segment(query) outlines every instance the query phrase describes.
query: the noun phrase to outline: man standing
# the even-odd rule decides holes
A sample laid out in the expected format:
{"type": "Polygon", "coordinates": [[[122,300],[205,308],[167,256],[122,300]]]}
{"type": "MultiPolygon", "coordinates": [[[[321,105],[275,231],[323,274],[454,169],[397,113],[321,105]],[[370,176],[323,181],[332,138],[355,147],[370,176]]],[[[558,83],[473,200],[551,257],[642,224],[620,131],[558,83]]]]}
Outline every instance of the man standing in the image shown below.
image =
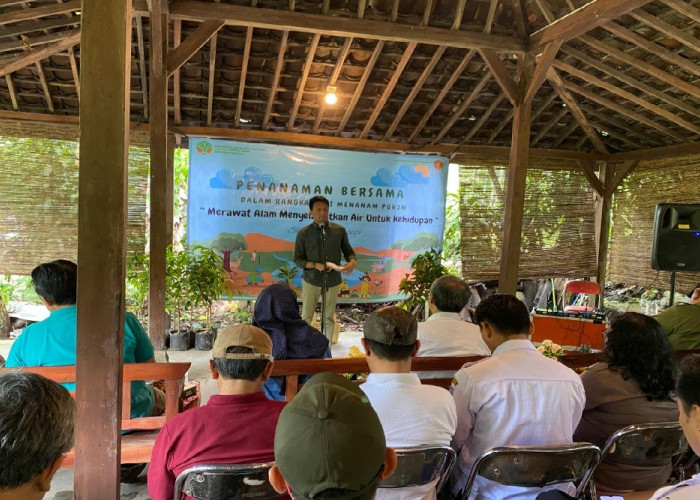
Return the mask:
{"type": "MultiPolygon", "coordinates": [[[[458,371],[453,382],[453,396],[456,404],[458,419],[457,430],[452,444],[458,454],[457,465],[453,472],[452,492],[456,494],[463,489],[476,458],[489,447],[562,444],[570,444],[585,404],[585,393],[580,377],[572,370],[562,364],[539,353],[528,339],[532,329],[528,312],[524,304],[514,296],[497,294],[482,301],[476,309],[475,317],[486,345],[492,350],[492,357],[469,365],[458,371]]],[[[472,491],[476,498],[499,500],[505,498],[535,498],[538,489],[500,485],[478,476],[472,491]]]]}
{"type": "Polygon", "coordinates": [[[654,317],[662,326],[668,335],[669,341],[675,350],[681,350],[700,349],[700,285],[699,283],[689,295],[691,299],[689,304],[678,304],[662,312],[654,317]]]}
{"type": "Polygon", "coordinates": [[[173,498],[175,480],[180,473],[191,466],[203,464],[235,464],[268,462],[274,460],[274,432],[280,414],[286,402],[268,400],[262,391],[263,384],[268,379],[272,369],[272,340],[261,328],[246,324],[238,324],[227,328],[219,333],[213,347],[210,363],[210,372],[218,387],[218,394],[211,396],[206,405],[178,414],[166,423],[159,433],[153,449],[148,474],[148,491],[153,500],[169,500],[173,498]]]}
{"type": "Polygon", "coordinates": [[[334,313],[336,305],[339,286],[342,282],[341,271],[348,275],[356,267],[356,259],[344,227],[328,221],[329,202],[324,196],[314,196],[309,203],[310,212],[313,222],[298,231],[294,251],[294,262],[303,269],[302,282],[302,318],[310,324],[324,285],[324,274],[326,291],[323,301],[324,305],[323,332],[331,343],[335,324],[334,313]],[[344,266],[340,266],[341,254],[347,262],[344,266]]]}
{"type": "MultiPolygon", "coordinates": [[[[455,432],[457,420],[454,400],[444,388],[428,385],[422,385],[417,375],[410,373],[412,360],[421,345],[416,338],[417,322],[413,315],[398,307],[390,306],[381,308],[370,314],[364,325],[364,336],[362,342],[370,372],[366,382],[360,386],[379,416],[386,438],[387,446],[394,448],[425,445],[448,446],[455,432]]],[[[379,489],[375,498],[397,500],[435,500],[437,479],[427,485],[401,488],[379,489]]]]}
{"type": "MultiPolygon", "coordinates": [[[[491,352],[484,342],[477,325],[464,321],[458,313],[466,306],[470,293],[469,288],[463,280],[455,276],[446,275],[436,279],[431,285],[429,297],[429,309],[430,315],[426,322],[418,323],[418,338],[420,342],[419,357],[443,356],[489,356],[491,352]]],[[[452,378],[455,372],[447,371],[420,373],[421,378],[452,378]]]]}

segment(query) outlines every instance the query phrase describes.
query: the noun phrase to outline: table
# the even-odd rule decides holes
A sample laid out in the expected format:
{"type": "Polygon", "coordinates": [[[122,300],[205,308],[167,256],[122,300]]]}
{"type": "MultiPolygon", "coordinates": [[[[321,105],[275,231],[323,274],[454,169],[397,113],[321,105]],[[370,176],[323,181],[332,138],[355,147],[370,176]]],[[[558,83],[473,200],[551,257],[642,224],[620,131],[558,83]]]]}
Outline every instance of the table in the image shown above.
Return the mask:
{"type": "Polygon", "coordinates": [[[551,340],[557,344],[577,347],[581,345],[586,344],[595,349],[602,349],[603,345],[602,331],[606,328],[605,322],[597,319],[586,318],[579,316],[566,315],[566,313],[561,313],[561,315],[534,313],[532,317],[534,328],[531,341],[536,342],[541,342],[546,339],[551,340]]]}

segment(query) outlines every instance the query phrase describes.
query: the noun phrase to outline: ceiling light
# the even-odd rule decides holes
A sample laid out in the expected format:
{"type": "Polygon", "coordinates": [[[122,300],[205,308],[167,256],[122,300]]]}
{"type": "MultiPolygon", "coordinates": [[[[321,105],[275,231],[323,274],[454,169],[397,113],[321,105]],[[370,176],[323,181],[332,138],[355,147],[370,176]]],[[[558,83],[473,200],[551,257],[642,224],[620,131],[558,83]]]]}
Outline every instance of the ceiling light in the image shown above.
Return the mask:
{"type": "Polygon", "coordinates": [[[334,86],[328,86],[327,89],[327,93],[325,97],[325,102],[329,105],[333,105],[337,103],[336,87],[334,86]]]}

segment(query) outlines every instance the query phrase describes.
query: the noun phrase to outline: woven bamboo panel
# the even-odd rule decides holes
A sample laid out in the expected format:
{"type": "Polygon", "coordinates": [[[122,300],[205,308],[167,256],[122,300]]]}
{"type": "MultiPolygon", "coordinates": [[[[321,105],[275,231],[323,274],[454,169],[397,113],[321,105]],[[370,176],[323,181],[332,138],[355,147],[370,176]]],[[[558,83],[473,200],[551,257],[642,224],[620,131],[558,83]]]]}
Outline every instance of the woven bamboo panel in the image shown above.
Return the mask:
{"type": "MultiPolygon", "coordinates": [[[[648,287],[668,289],[670,282],[670,273],[651,269],[651,252],[653,241],[653,228],[655,208],[658,203],[700,203],[700,155],[662,160],[641,162],[636,169],[624,180],[613,197],[611,238],[607,276],[608,280],[648,287]]],[[[688,291],[700,281],[700,273],[677,273],[677,290],[684,293],[688,291]]]]}
{"type": "MultiPolygon", "coordinates": [[[[519,273],[519,278],[571,277],[596,275],[596,264],[593,192],[581,171],[566,170],[566,165],[557,162],[554,170],[542,162],[537,169],[528,170],[519,273]]],[[[460,168],[460,203],[462,262],[462,272],[465,278],[483,280],[498,279],[503,235],[503,222],[505,209],[506,169],[502,161],[499,166],[494,160],[460,168]]]]}
{"type": "MultiPolygon", "coordinates": [[[[78,143],[73,141],[45,139],[0,137],[0,244],[0,274],[29,274],[38,263],[61,258],[75,260],[77,256],[78,198],[78,143]]],[[[148,149],[131,147],[129,157],[127,251],[131,253],[144,251],[147,214],[146,196],[148,191],[149,157],[148,149]]]]}

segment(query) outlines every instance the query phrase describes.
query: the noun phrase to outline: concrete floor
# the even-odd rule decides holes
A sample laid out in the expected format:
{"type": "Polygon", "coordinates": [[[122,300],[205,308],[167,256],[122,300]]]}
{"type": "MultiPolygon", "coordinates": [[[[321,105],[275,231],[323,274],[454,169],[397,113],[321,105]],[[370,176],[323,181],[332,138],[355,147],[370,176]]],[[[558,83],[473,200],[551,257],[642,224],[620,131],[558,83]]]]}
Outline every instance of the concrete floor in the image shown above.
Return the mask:
{"type": "MultiPolygon", "coordinates": [[[[155,357],[158,362],[166,362],[166,355],[170,362],[192,362],[191,367],[187,375],[188,380],[200,382],[203,405],[211,395],[216,393],[216,384],[210,377],[209,373],[208,362],[211,357],[211,351],[199,351],[192,349],[187,351],[156,351],[155,357]]],[[[73,486],[74,470],[70,469],[60,469],[53,478],[51,490],[45,496],[45,500],[73,500],[73,486]]],[[[139,482],[134,484],[121,484],[121,499],[140,500],[145,500],[150,498],[147,493],[146,480],[147,469],[145,469],[139,477],[139,482]]],[[[359,347],[363,332],[349,332],[341,332],[338,343],[332,345],[332,357],[342,357],[346,356],[351,346],[355,345],[359,347]]],[[[2,339],[0,343],[0,354],[6,358],[8,354],[13,341],[12,339],[2,339]]]]}

